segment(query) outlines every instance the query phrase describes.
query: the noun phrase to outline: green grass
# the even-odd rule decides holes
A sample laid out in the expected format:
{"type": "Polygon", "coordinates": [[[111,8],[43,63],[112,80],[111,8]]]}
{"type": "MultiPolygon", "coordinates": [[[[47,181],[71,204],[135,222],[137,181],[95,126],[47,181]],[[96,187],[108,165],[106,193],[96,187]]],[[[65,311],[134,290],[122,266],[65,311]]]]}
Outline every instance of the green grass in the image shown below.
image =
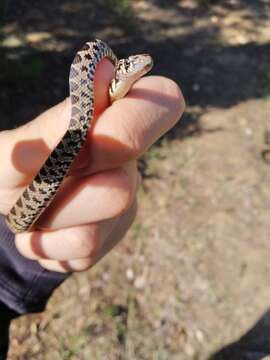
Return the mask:
{"type": "Polygon", "coordinates": [[[0,0],[0,26],[2,26],[5,18],[7,8],[8,4],[8,0],[0,0]]]}
{"type": "Polygon", "coordinates": [[[132,4],[132,0],[103,0],[105,6],[109,8],[115,18],[116,23],[124,28],[130,29],[133,28],[134,24],[134,15],[131,4],[132,4]]]}
{"type": "Polygon", "coordinates": [[[111,0],[107,1],[109,6],[120,16],[125,16],[130,15],[131,9],[131,0],[111,0]]]}
{"type": "Polygon", "coordinates": [[[119,316],[123,313],[123,309],[122,306],[116,305],[111,304],[106,307],[105,306],[104,313],[105,315],[110,317],[114,317],[119,316]]]}
{"type": "Polygon", "coordinates": [[[20,58],[12,60],[8,59],[7,55],[2,51],[0,58],[0,63],[1,69],[0,76],[0,80],[8,80],[9,82],[28,81],[34,80],[39,77],[42,73],[45,67],[45,63],[41,56],[34,54],[25,58],[20,58]]]}

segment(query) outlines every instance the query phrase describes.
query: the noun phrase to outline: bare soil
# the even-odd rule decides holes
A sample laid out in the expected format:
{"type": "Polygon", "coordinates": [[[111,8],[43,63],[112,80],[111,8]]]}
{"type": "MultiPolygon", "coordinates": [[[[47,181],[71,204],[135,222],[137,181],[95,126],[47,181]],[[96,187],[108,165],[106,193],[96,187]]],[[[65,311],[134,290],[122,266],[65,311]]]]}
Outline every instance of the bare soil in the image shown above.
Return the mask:
{"type": "Polygon", "coordinates": [[[270,4],[268,0],[245,1],[238,0],[209,2],[207,7],[190,0],[174,1],[133,1],[133,15],[115,13],[100,2],[55,0],[48,2],[14,2],[7,11],[4,31],[6,43],[3,50],[8,58],[7,70],[11,60],[18,70],[16,76],[8,75],[0,78],[5,90],[0,95],[2,128],[15,126],[30,119],[44,109],[66,96],[68,67],[76,48],[91,37],[102,37],[121,55],[148,50],[156,60],[154,73],[168,76],[176,80],[183,89],[188,105],[186,114],[179,124],[148,152],[145,158],[144,181],[139,195],[140,209],[138,217],[127,237],[110,255],[89,272],[73,276],[56,291],[44,313],[21,318],[12,324],[10,359],[58,360],[62,359],[133,360],[265,360],[270,358],[270,322],[269,301],[270,265],[269,261],[270,165],[268,158],[270,105],[270,4]],[[19,64],[30,67],[29,73],[21,74],[19,64]],[[14,54],[20,54],[19,62],[14,54]]]}

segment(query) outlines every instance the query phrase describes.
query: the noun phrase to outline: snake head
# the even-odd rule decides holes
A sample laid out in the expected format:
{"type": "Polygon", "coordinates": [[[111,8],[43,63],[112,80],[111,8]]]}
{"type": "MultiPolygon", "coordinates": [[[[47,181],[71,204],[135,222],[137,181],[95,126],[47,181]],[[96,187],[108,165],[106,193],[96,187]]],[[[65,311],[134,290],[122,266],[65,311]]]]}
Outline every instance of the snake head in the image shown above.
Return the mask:
{"type": "Polygon", "coordinates": [[[148,54],[141,54],[139,55],[134,55],[127,57],[129,58],[119,60],[119,61],[116,67],[115,74],[116,78],[120,79],[124,81],[127,79],[134,78],[138,79],[144,75],[149,71],[151,70],[153,66],[153,62],[152,57],[148,54]]]}
{"type": "Polygon", "coordinates": [[[129,56],[128,58],[119,60],[116,66],[115,71],[115,76],[111,83],[110,90],[110,95],[112,102],[123,97],[127,94],[134,83],[143,76],[151,70],[153,66],[153,61],[152,57],[148,54],[142,54],[138,55],[129,56]]]}

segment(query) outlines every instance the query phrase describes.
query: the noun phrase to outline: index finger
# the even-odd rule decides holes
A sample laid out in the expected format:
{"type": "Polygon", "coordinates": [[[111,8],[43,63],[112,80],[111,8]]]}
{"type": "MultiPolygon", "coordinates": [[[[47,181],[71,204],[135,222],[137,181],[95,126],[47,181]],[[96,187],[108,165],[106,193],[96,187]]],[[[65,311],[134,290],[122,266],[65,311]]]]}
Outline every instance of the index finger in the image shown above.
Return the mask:
{"type": "Polygon", "coordinates": [[[117,167],[128,161],[136,159],[143,153],[160,137],[176,124],[184,110],[184,100],[181,91],[175,82],[167,78],[156,76],[149,76],[141,79],[136,83],[126,97],[115,102],[102,113],[89,136],[89,140],[83,150],[83,152],[74,165],[74,169],[83,168],[85,173],[91,173],[112,168],[117,167]]]}

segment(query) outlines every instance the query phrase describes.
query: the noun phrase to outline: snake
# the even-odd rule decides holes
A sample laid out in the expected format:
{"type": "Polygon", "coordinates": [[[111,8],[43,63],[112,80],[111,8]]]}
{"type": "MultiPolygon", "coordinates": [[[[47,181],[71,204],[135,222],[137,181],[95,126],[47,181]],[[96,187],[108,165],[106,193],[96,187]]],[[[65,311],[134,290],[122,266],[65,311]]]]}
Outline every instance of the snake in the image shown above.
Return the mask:
{"type": "Polygon", "coordinates": [[[21,233],[29,231],[34,231],[35,224],[42,214],[50,205],[57,193],[64,180],[69,174],[72,164],[86,141],[88,132],[93,127],[94,107],[94,79],[97,67],[102,60],[106,58],[114,65],[114,76],[110,83],[108,91],[111,103],[124,97],[130,90],[135,82],[151,70],[153,63],[152,57],[148,54],[133,55],[119,60],[109,46],[101,40],[97,39],[93,41],[86,42],[83,46],[76,54],[70,67],[69,78],[69,93],[71,101],[71,109],[69,125],[65,133],[32,180],[22,192],[18,199],[9,212],[6,217],[6,222],[11,231],[15,233],[21,233]]]}

